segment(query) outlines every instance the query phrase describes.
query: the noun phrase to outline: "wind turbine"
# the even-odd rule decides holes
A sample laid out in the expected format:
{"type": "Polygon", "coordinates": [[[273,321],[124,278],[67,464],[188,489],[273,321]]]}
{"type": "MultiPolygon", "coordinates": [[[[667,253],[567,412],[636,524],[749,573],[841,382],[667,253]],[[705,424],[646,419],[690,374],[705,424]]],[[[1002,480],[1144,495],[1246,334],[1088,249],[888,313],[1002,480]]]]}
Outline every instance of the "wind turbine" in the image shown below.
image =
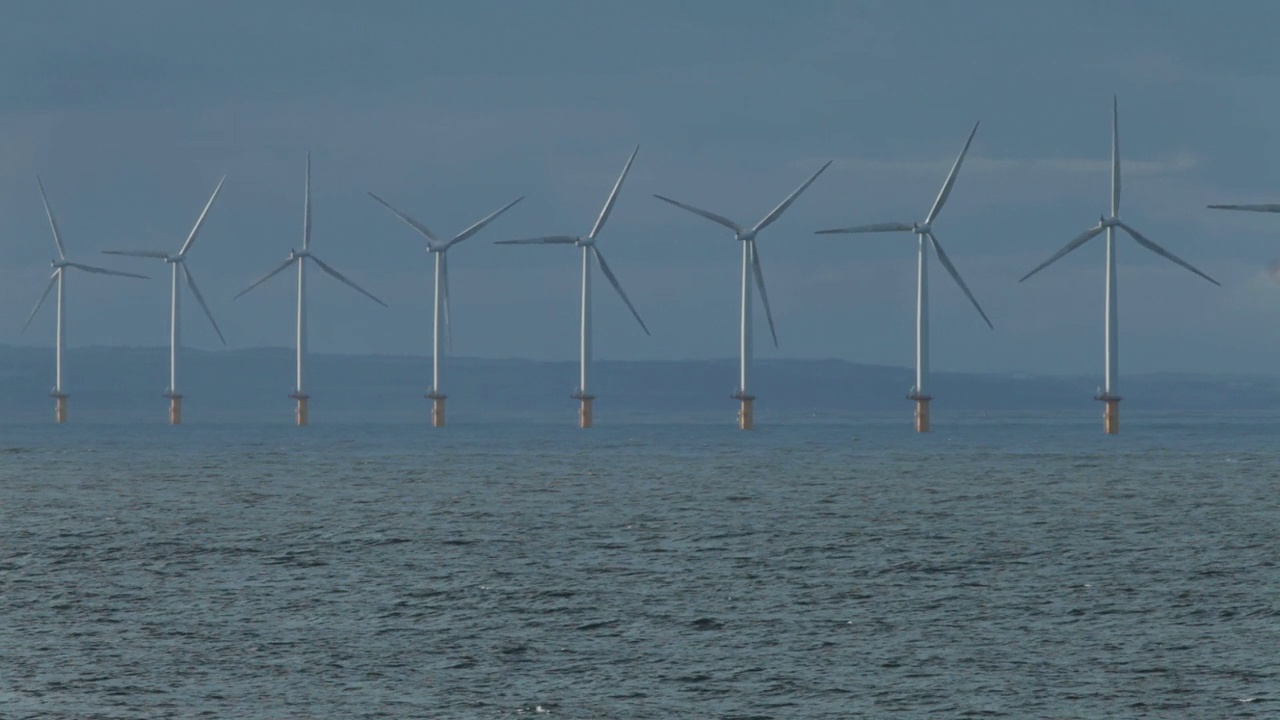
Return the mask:
{"type": "Polygon", "coordinates": [[[370,192],[370,196],[427,239],[427,251],[435,255],[435,277],[432,344],[433,348],[432,386],[426,397],[433,401],[432,418],[432,427],[443,427],[445,423],[445,395],[441,392],[440,375],[442,348],[441,340],[442,330],[447,329],[451,340],[451,327],[449,317],[448,271],[447,252],[450,248],[473,236],[500,215],[523,199],[519,198],[485,217],[464,230],[448,241],[442,242],[423,224],[403,213],[375,194],[370,192]]]}
{"type": "Polygon", "coordinates": [[[1117,278],[1115,262],[1115,228],[1121,228],[1143,247],[1177,264],[1216,285],[1220,283],[1150,240],[1119,218],[1121,182],[1118,136],[1118,101],[1113,95],[1112,159],[1111,170],[1111,207],[1109,216],[1100,218],[1098,224],[1083,232],[1054,255],[1021,278],[1022,282],[1105,231],[1106,242],[1105,384],[1095,399],[1105,403],[1104,418],[1104,433],[1115,434],[1119,432],[1118,402],[1122,399],[1118,393],[1118,337],[1117,278]]]}
{"type": "Polygon", "coordinates": [[[629,158],[607,199],[589,234],[585,238],[561,235],[502,241],[495,244],[570,244],[582,248],[581,322],[580,327],[580,383],[572,398],[580,401],[580,428],[590,428],[593,424],[593,401],[596,397],[591,394],[589,381],[592,356],[592,263],[593,257],[603,273],[632,313],[646,334],[650,334],[646,325],[629,299],[597,246],[598,236],[609,216],[639,148],[638,145],[629,158]]]}
{"type": "Polygon", "coordinates": [[[298,426],[308,425],[309,420],[308,401],[310,396],[305,393],[303,368],[306,351],[306,285],[305,278],[306,262],[309,258],[323,271],[343,283],[353,288],[385,308],[385,303],[344,276],[311,252],[311,160],[308,152],[307,159],[304,204],[304,221],[302,251],[293,249],[285,261],[235,296],[239,298],[269,279],[296,264],[297,270],[296,374],[295,390],[288,396],[296,400],[296,422],[298,426]]]}
{"type": "Polygon", "coordinates": [[[928,432],[930,428],[929,404],[932,398],[928,393],[929,375],[929,344],[928,275],[927,270],[929,249],[932,248],[939,261],[972,303],[989,327],[993,325],[943,249],[932,230],[932,226],[949,196],[979,124],[976,123],[946,178],[940,191],[923,222],[911,223],[882,223],[845,228],[818,231],[819,234],[894,232],[913,232],[918,239],[918,268],[916,334],[916,381],[906,397],[916,403],[915,428],[917,432],[928,432]]]}
{"type": "Polygon", "coordinates": [[[49,203],[42,181],[37,177],[43,203],[51,228],[58,257],[50,262],[53,269],[49,283],[23,326],[22,333],[26,330],[53,288],[57,286],[56,333],[56,362],[55,385],[50,394],[55,400],[55,417],[57,424],[65,423],[67,418],[67,400],[70,396],[64,391],[63,380],[63,365],[65,338],[64,306],[66,270],[74,268],[90,273],[145,279],[149,279],[148,276],[124,272],[72,262],[68,260],[57,222],[49,203]]]}
{"type": "Polygon", "coordinates": [[[823,166],[756,224],[748,229],[721,215],[694,207],[663,196],[654,194],[656,198],[728,228],[734,232],[735,239],[742,243],[743,253],[741,283],[740,372],[740,384],[732,398],[740,401],[739,429],[748,430],[753,428],[753,402],[755,397],[749,393],[748,381],[753,357],[751,275],[755,278],[765,310],[774,344],[778,346],[777,336],[765,288],[763,274],[756,246],[757,234],[778,219],[800,194],[812,184],[832,162],[828,161],[823,166]]]}
{"type": "Polygon", "coordinates": [[[217,324],[186,263],[186,258],[225,180],[225,175],[219,181],[183,244],[175,256],[162,251],[134,251],[106,250],[104,254],[161,259],[171,266],[170,379],[164,396],[170,400],[169,421],[173,426],[181,424],[182,410],[181,405],[183,396],[178,393],[176,379],[178,351],[180,341],[179,300],[180,270],[192,294],[200,305],[224,346],[226,341],[217,324]]]}

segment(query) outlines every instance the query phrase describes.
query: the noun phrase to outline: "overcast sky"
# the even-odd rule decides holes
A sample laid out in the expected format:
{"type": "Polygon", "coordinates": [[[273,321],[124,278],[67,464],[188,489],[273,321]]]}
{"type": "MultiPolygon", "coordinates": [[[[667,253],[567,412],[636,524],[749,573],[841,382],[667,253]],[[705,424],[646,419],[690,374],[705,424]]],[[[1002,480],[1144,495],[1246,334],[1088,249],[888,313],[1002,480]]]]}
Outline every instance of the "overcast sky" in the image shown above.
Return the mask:
{"type": "MultiPolygon", "coordinates": [[[[641,151],[600,245],[654,334],[647,338],[603,281],[596,284],[596,352],[609,360],[734,357],[741,250],[724,229],[653,199],[660,192],[752,224],[829,158],[836,162],[758,242],[782,348],[758,342],[758,357],[839,358],[867,363],[912,364],[916,252],[912,235],[813,236],[817,228],[923,218],[970,127],[983,123],[936,233],[997,327],[990,331],[935,262],[932,277],[934,368],[942,370],[1102,374],[1104,247],[1100,238],[1021,286],[1016,281],[1107,210],[1111,95],[1119,94],[1124,186],[1121,215],[1151,238],[1221,281],[1220,289],[1125,240],[1119,245],[1122,370],[1275,373],[1280,364],[1280,289],[1266,270],[1280,255],[1280,215],[1219,213],[1204,208],[1210,202],[1280,202],[1280,56],[1272,51],[1280,6],[1273,3],[1107,2],[465,2],[43,2],[10,6],[0,30],[0,344],[51,345],[54,314],[46,307],[24,336],[18,331],[45,284],[54,250],[34,178],[43,176],[72,259],[152,274],[151,282],[75,274],[67,284],[70,344],[160,346],[167,342],[167,274],[162,263],[99,255],[111,247],[177,250],[220,175],[229,179],[189,260],[233,348],[290,345],[294,289],[286,274],[237,301],[230,298],[300,245],[305,154],[314,153],[314,252],[389,302],[386,310],[323,275],[311,282],[311,348],[321,352],[429,353],[430,261],[420,238],[365,195],[372,190],[446,236],[523,194],[526,200],[451,254],[455,354],[568,360],[576,356],[579,256],[568,247],[498,247],[492,241],[529,235],[586,233],[633,146],[641,151]]],[[[187,301],[186,344],[214,349],[218,338],[187,301]]],[[[768,340],[759,310],[757,340],[768,340]]]]}

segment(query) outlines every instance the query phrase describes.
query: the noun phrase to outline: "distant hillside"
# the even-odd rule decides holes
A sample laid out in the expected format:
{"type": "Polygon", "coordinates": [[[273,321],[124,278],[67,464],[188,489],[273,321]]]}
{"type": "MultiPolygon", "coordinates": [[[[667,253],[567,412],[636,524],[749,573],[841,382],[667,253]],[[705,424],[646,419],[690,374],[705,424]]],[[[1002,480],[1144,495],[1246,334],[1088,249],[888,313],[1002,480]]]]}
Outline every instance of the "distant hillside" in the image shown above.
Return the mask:
{"type": "MultiPolygon", "coordinates": [[[[770,414],[829,416],[911,411],[904,397],[914,378],[908,368],[863,365],[839,360],[758,361],[756,371],[757,417],[764,421],[770,414]]],[[[736,384],[736,360],[600,362],[596,365],[597,416],[602,422],[611,417],[731,418],[737,407],[729,398],[736,384]]],[[[288,419],[292,413],[293,352],[285,348],[214,352],[184,350],[180,381],[187,423],[288,419]]],[[[405,421],[426,418],[429,403],[421,397],[429,385],[430,357],[315,355],[308,360],[313,421],[405,421]]],[[[550,421],[572,417],[576,406],[569,398],[578,378],[576,362],[450,358],[446,375],[452,423],[522,417],[550,421]]],[[[68,350],[66,374],[72,420],[164,422],[167,349],[93,347],[68,350]]],[[[999,412],[1093,412],[1097,378],[953,373],[936,373],[933,390],[935,414],[999,412]]],[[[1280,379],[1162,374],[1127,377],[1122,389],[1127,411],[1269,410],[1280,407],[1280,379]]],[[[44,422],[52,418],[52,350],[0,346],[0,422],[44,422]]]]}

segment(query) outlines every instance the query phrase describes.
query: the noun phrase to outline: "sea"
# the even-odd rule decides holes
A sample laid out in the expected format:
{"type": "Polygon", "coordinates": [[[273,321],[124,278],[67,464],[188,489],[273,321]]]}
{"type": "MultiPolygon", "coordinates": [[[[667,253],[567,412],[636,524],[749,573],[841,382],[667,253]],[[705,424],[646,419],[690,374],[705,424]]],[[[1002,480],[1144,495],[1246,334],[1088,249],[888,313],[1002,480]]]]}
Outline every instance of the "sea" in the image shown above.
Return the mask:
{"type": "Polygon", "coordinates": [[[772,417],[750,433],[736,430],[731,407],[722,418],[598,417],[597,428],[577,430],[571,406],[562,418],[456,421],[437,431],[419,423],[349,423],[315,414],[308,429],[277,422],[0,425],[0,718],[878,718],[1277,718],[1280,707],[1280,413],[1126,413],[1119,436],[1103,436],[1099,413],[935,415],[932,434],[911,433],[909,414],[772,417]]]}

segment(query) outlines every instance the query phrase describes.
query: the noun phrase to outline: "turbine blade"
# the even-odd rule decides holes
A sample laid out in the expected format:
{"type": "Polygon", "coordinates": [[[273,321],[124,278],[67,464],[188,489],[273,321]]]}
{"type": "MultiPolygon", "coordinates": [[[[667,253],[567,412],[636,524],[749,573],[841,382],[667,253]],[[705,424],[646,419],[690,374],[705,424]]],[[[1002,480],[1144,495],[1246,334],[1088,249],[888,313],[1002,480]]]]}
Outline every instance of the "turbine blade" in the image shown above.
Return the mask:
{"type": "Polygon", "coordinates": [[[442,249],[447,249],[473,236],[474,235],[507,210],[523,200],[523,195],[505,206],[482,219],[466,229],[445,244],[442,249]]]}
{"type": "Polygon", "coordinates": [[[150,279],[149,276],[119,271],[77,263],[67,263],[67,267],[73,267],[91,273],[135,278],[140,279],[150,279]]]}
{"type": "Polygon", "coordinates": [[[208,214],[222,187],[226,176],[224,175],[219,181],[214,190],[211,196],[201,212],[187,239],[179,251],[178,256],[181,257],[185,256],[194,242],[200,230],[206,219],[208,214]]]}
{"type": "Polygon", "coordinates": [[[595,239],[609,217],[616,200],[616,199],[638,151],[639,147],[638,144],[626,163],[590,233],[589,232],[588,239],[595,239]]]}
{"type": "Polygon", "coordinates": [[[186,282],[192,293],[204,311],[223,344],[226,345],[226,341],[205,299],[199,289],[195,281],[191,272],[185,262],[179,263],[182,267],[186,282]]]}
{"type": "Polygon", "coordinates": [[[164,259],[168,258],[168,254],[162,251],[131,251],[109,250],[103,250],[102,254],[137,257],[154,258],[164,259]]]}
{"type": "Polygon", "coordinates": [[[509,245],[518,244],[573,244],[577,242],[578,238],[566,236],[546,236],[539,237],[511,240],[496,241],[495,244],[509,245]]]}
{"type": "Polygon", "coordinates": [[[752,232],[759,232],[779,218],[798,197],[806,189],[829,167],[832,161],[829,161],[810,177],[769,213],[753,228],[752,232]]]}
{"type": "Polygon", "coordinates": [[[395,208],[386,201],[370,191],[368,195],[388,209],[403,221],[428,239],[429,245],[433,245],[438,242],[437,237],[424,225],[395,208]]]}
{"type": "Polygon", "coordinates": [[[449,287],[447,253],[442,251],[440,255],[441,261],[442,298],[443,314],[449,350],[453,351],[452,340],[449,287]]]}
{"type": "Polygon", "coordinates": [[[1081,246],[1102,232],[1104,228],[1103,224],[1098,224],[1075,238],[1057,253],[1018,280],[1022,282],[1081,246]]]}
{"type": "Polygon", "coordinates": [[[1120,222],[1119,226],[1125,230],[1134,240],[1147,249],[1165,258],[1216,285],[1221,286],[1219,282],[1193,266],[1169,252],[1144,236],[1126,223],[1120,222]]]}
{"type": "Polygon", "coordinates": [[[1118,98],[1113,95],[1112,175],[1111,212],[1112,217],[1118,216],[1121,190],[1121,179],[1118,134],[1118,98]]]}
{"type": "Polygon", "coordinates": [[[384,307],[388,307],[385,303],[355,283],[315,256],[311,254],[310,258],[324,271],[336,279],[346,284],[384,307]]]}
{"type": "Polygon", "coordinates": [[[642,319],[640,315],[622,288],[619,282],[605,260],[597,247],[593,245],[592,249],[603,273],[612,285],[639,323],[646,335],[652,335],[642,319]]]}
{"type": "Polygon", "coordinates": [[[944,251],[934,235],[930,232],[928,236],[940,262],[959,286],[991,329],[995,329],[993,325],[967,285],[964,281],[951,261],[944,251]]]}
{"type": "Polygon", "coordinates": [[[44,186],[39,176],[37,176],[37,180],[46,212],[52,231],[57,251],[60,259],[65,259],[65,248],[62,241],[57,223],[53,212],[48,201],[44,186]]]}
{"type": "Polygon", "coordinates": [[[292,255],[280,265],[254,282],[244,290],[233,297],[233,300],[238,298],[244,295],[250,291],[291,266],[297,258],[292,255]]]}
{"type": "Polygon", "coordinates": [[[20,333],[24,333],[47,298],[57,281],[60,270],[56,270],[52,275],[49,283],[28,317],[20,333]]]}
{"type": "Polygon", "coordinates": [[[816,234],[844,234],[911,231],[915,228],[911,223],[878,223],[873,224],[843,228],[832,229],[816,231],[816,234]]]}
{"type": "Polygon", "coordinates": [[[703,217],[735,231],[735,233],[741,233],[745,230],[732,221],[723,216],[685,204],[663,196],[655,194],[656,198],[686,210],[687,211],[703,217]]]}
{"type": "Polygon", "coordinates": [[[951,169],[925,221],[925,225],[930,225],[934,221],[949,197],[962,164],[969,149],[980,123],[975,124],[962,149],[951,169]]]}
{"type": "Polygon", "coordinates": [[[311,234],[312,219],[311,202],[311,155],[308,151],[306,162],[305,192],[304,201],[304,225],[303,250],[309,249],[311,234]]]}
{"type": "Polygon", "coordinates": [[[1280,213],[1280,204],[1250,204],[1238,205],[1231,204],[1227,205],[1208,205],[1207,207],[1211,209],[1245,211],[1274,213],[1280,213]]]}
{"type": "Polygon", "coordinates": [[[751,239],[752,249],[753,267],[755,278],[765,310],[775,347],[779,347],[778,340],[765,285],[756,242],[751,239]]]}

